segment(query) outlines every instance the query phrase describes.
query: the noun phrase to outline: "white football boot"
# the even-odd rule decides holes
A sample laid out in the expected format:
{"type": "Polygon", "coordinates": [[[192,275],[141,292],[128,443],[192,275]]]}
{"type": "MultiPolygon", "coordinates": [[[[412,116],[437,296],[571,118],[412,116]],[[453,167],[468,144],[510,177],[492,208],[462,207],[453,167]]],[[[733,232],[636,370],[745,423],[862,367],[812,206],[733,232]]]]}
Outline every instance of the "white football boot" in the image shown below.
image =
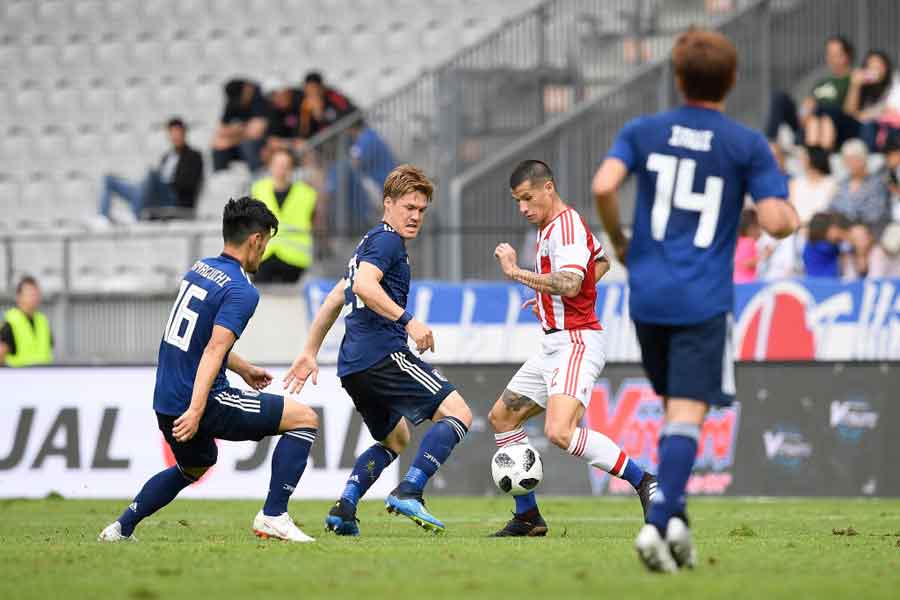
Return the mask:
{"type": "Polygon", "coordinates": [[[673,573],[678,572],[678,566],[672,555],[668,543],[660,535],[655,526],[646,523],[640,531],[635,541],[635,548],[641,560],[647,569],[654,572],[673,573]]]}
{"type": "Polygon", "coordinates": [[[121,525],[117,520],[102,530],[98,536],[97,541],[110,543],[119,542],[135,542],[138,540],[133,536],[125,536],[122,534],[121,525]]]}
{"type": "Polygon", "coordinates": [[[292,542],[304,543],[305,542],[314,542],[315,539],[307,535],[299,529],[291,518],[288,513],[284,513],[278,516],[265,516],[262,510],[256,516],[253,523],[253,529],[256,536],[265,539],[274,538],[292,542]]]}
{"type": "Polygon", "coordinates": [[[672,556],[679,567],[693,569],[697,561],[696,550],[692,542],[692,538],[690,530],[684,521],[678,517],[671,517],[668,523],[666,531],[666,542],[668,543],[672,556]]]}

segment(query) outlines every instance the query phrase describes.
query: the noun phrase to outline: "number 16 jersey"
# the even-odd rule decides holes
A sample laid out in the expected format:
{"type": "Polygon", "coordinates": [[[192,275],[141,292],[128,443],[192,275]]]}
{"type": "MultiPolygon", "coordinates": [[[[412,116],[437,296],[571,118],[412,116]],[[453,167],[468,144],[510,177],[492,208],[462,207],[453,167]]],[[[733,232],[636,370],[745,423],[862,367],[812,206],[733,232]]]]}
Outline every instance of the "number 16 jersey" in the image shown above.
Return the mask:
{"type": "MultiPolygon", "coordinates": [[[[198,260],[183,277],[178,295],[171,310],[160,345],[154,399],[154,411],[171,416],[181,415],[189,406],[200,360],[211,338],[213,327],[218,324],[230,330],[239,338],[253,315],[259,300],[259,292],[249,280],[238,260],[226,254],[198,260]]],[[[228,358],[227,353],[210,391],[214,393],[229,387],[225,371],[228,358]]]]}
{"type": "Polygon", "coordinates": [[[674,110],[632,120],[622,129],[607,156],[620,160],[637,178],[637,193],[632,235],[627,258],[629,277],[631,315],[636,321],[674,325],[695,324],[734,309],[733,262],[738,226],[746,194],[756,202],[770,197],[787,198],[787,180],[777,165],[766,140],[761,134],[730,119],[718,111],[694,106],[683,106],[674,110]]]}

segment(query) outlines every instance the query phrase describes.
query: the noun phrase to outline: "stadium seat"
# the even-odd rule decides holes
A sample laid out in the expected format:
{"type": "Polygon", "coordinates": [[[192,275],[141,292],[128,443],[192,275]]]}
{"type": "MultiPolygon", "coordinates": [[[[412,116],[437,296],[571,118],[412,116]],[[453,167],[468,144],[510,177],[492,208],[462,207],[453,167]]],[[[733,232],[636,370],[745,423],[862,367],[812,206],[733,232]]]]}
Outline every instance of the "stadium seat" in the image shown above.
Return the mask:
{"type": "Polygon", "coordinates": [[[54,124],[50,124],[43,127],[36,135],[34,141],[34,145],[35,157],[47,162],[52,161],[59,157],[66,157],[69,153],[68,137],[62,126],[54,124]]]}
{"type": "Polygon", "coordinates": [[[198,65],[197,60],[201,55],[201,46],[199,41],[194,37],[190,31],[183,29],[175,32],[170,40],[164,44],[165,59],[170,64],[180,65],[178,70],[182,73],[186,71],[195,70],[198,65]]]}
{"type": "Polygon", "coordinates": [[[0,39],[0,66],[6,73],[11,73],[18,69],[22,63],[24,54],[18,39],[14,35],[8,34],[4,34],[0,39]]]}
{"type": "Polygon", "coordinates": [[[13,280],[16,281],[26,275],[34,276],[38,281],[43,291],[48,294],[60,291],[63,287],[63,245],[61,241],[46,238],[34,237],[34,238],[14,240],[12,244],[13,260],[13,280]]]}
{"type": "Polygon", "coordinates": [[[102,21],[105,16],[105,11],[104,2],[100,0],[76,0],[71,6],[73,22],[81,26],[90,26],[102,21]]]}
{"type": "Polygon", "coordinates": [[[94,54],[99,74],[108,76],[125,73],[133,70],[129,65],[129,59],[128,50],[130,45],[124,38],[117,34],[112,32],[105,32],[101,37],[94,47],[94,54]]]}
{"type": "Polygon", "coordinates": [[[87,81],[81,95],[82,109],[86,116],[92,116],[107,115],[112,110],[120,110],[116,105],[116,99],[111,80],[103,77],[94,77],[87,81]]]}
{"type": "Polygon", "coordinates": [[[60,119],[67,122],[79,116],[81,112],[81,90],[77,87],[75,82],[67,78],[63,78],[55,81],[48,93],[47,104],[50,111],[54,114],[59,115],[60,119]]]}
{"type": "Polygon", "coordinates": [[[36,3],[37,13],[36,15],[38,23],[45,29],[51,29],[67,23],[71,16],[68,10],[68,3],[64,0],[43,0],[36,3]]]}
{"type": "Polygon", "coordinates": [[[56,205],[56,210],[59,218],[65,225],[78,226],[97,209],[99,190],[99,181],[90,180],[83,172],[71,171],[65,174],[65,179],[60,183],[59,201],[56,205]]]}

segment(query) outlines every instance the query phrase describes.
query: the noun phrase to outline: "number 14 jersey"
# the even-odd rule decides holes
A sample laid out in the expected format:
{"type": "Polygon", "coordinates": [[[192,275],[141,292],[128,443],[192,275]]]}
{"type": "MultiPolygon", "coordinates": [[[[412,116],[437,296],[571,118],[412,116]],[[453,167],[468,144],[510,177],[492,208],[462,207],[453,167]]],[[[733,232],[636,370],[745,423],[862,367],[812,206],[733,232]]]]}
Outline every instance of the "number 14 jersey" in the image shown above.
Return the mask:
{"type": "Polygon", "coordinates": [[[607,156],[620,160],[638,178],[632,237],[627,258],[629,277],[631,315],[636,321],[676,325],[699,323],[720,314],[732,311],[734,302],[733,263],[738,226],[746,194],[756,202],[770,197],[787,198],[787,179],[778,168],[765,137],[715,110],[691,106],[683,106],[674,110],[632,120],[622,129],[607,156]]]}

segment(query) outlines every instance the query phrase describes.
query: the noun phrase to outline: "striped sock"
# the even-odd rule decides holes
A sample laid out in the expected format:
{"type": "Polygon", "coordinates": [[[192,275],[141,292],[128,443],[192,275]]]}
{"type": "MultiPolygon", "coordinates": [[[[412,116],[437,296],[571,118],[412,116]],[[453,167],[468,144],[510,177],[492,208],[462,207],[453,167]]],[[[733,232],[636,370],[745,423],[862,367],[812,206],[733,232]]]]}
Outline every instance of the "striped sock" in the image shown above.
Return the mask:
{"type": "Polygon", "coordinates": [[[627,480],[637,489],[645,472],[638,465],[632,462],[624,452],[610,438],[603,434],[586,428],[576,428],[567,452],[572,455],[583,459],[593,466],[601,469],[615,476],[627,480]]]}
{"type": "MultiPolygon", "coordinates": [[[[529,438],[523,426],[508,432],[495,433],[495,442],[498,448],[504,447],[516,444],[529,444],[529,438]]],[[[514,497],[516,507],[515,514],[520,515],[524,515],[530,511],[537,509],[537,504],[535,492],[530,492],[526,494],[514,497]]]]}
{"type": "Polygon", "coordinates": [[[464,423],[455,417],[448,416],[435,423],[426,434],[422,441],[417,454],[404,479],[408,487],[417,492],[423,490],[429,478],[435,474],[440,466],[446,461],[453,449],[465,436],[468,430],[464,423]]]}
{"type": "Polygon", "coordinates": [[[316,437],[317,429],[313,428],[299,428],[283,432],[273,454],[269,491],[263,509],[263,513],[268,516],[278,516],[287,512],[288,500],[296,487],[305,469],[310,449],[316,437]]]}

